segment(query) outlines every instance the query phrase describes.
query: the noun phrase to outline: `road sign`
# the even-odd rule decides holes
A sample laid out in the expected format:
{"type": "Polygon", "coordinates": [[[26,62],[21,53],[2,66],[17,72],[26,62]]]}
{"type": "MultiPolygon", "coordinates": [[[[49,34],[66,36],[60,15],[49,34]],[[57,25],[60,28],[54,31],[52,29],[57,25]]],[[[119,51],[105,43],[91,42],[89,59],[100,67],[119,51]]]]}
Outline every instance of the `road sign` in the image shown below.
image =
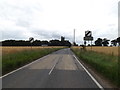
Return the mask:
{"type": "Polygon", "coordinates": [[[84,37],[84,40],[88,41],[92,41],[93,39],[93,37],[84,37]]]}
{"type": "Polygon", "coordinates": [[[88,30],[89,31],[85,31],[85,37],[83,39],[86,41],[92,41],[93,40],[92,33],[92,32],[88,30]]]}
{"type": "Polygon", "coordinates": [[[91,51],[92,49],[92,43],[93,37],[92,36],[92,32],[88,30],[89,31],[85,31],[85,37],[83,38],[84,40],[84,44],[86,47],[86,41],[91,41],[91,51]]]}
{"type": "Polygon", "coordinates": [[[32,43],[34,40],[34,38],[32,37],[29,38],[30,43],[32,43]]]}
{"type": "Polygon", "coordinates": [[[88,30],[89,31],[85,31],[85,37],[92,37],[92,32],[88,30]]]}

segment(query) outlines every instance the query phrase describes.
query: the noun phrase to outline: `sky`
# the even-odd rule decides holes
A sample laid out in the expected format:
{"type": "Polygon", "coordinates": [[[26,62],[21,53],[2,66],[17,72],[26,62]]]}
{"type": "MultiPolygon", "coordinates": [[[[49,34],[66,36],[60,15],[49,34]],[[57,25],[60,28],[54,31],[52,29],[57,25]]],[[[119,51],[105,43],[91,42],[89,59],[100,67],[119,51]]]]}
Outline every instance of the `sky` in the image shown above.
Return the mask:
{"type": "Polygon", "coordinates": [[[13,39],[18,40],[29,40],[30,37],[34,37],[34,39],[43,40],[47,40],[56,39],[60,40],[60,36],[64,36],[66,40],[70,40],[68,41],[73,42],[73,31],[75,28],[75,39],[76,43],[81,44],[83,44],[83,38],[85,35],[85,31],[89,30],[92,31],[92,36],[94,37],[94,41],[98,38],[106,38],[112,40],[112,39],[116,39],[118,36],[118,4],[119,0],[0,0],[0,33],[0,39],[1,41],[5,40],[9,40],[13,39]]]}

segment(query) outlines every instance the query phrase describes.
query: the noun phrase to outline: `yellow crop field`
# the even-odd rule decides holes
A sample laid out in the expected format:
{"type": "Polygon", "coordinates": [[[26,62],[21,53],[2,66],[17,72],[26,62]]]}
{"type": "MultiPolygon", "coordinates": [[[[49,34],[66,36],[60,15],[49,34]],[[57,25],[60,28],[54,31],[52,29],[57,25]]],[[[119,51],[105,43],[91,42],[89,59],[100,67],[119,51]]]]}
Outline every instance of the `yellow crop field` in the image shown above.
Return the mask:
{"type": "MultiPolygon", "coordinates": [[[[94,46],[94,48],[93,46],[91,50],[91,47],[86,47],[87,50],[90,50],[102,53],[113,55],[118,56],[119,52],[118,54],[118,47],[100,47],[94,46]]],[[[7,54],[19,52],[25,50],[31,50],[31,47],[26,47],[28,46],[23,47],[21,46],[19,47],[0,47],[0,49],[2,52],[2,54],[7,54]]],[[[65,46],[34,46],[33,45],[32,50],[38,49],[51,48],[62,48],[65,46]]],[[[71,48],[78,48],[79,49],[83,47],[74,46],[74,47],[71,48]]],[[[119,49],[120,51],[120,46],[119,49]]]]}
{"type": "Polygon", "coordinates": [[[119,52],[118,54],[118,47],[92,47],[92,50],[91,47],[87,47],[87,50],[90,50],[102,53],[113,55],[118,56],[119,52]]]}
{"type": "MultiPolygon", "coordinates": [[[[3,55],[4,54],[9,54],[18,52],[26,50],[31,50],[31,47],[28,46],[27,48],[27,46],[23,47],[21,46],[17,47],[13,47],[9,46],[11,47],[0,47],[0,49],[3,55]]],[[[51,48],[63,48],[63,46],[34,46],[33,45],[32,50],[38,49],[51,48]]]]}
{"type": "MultiPolygon", "coordinates": [[[[118,50],[120,50],[120,47],[99,47],[99,46],[95,46],[91,48],[91,47],[86,47],[87,50],[92,50],[92,51],[95,51],[100,53],[110,54],[110,55],[118,56],[119,52],[118,50]],[[119,48],[119,49],[118,49],[119,48]]],[[[79,48],[79,49],[83,47],[73,47],[73,48],[79,48]]]]}

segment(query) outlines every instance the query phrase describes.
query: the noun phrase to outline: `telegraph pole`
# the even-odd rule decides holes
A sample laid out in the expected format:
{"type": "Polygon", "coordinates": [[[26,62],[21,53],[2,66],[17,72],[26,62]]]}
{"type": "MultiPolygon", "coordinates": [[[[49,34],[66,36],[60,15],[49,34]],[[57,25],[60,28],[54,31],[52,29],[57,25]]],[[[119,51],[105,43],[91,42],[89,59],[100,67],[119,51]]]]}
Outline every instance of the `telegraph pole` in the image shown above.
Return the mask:
{"type": "Polygon", "coordinates": [[[73,46],[75,43],[75,30],[74,28],[73,40],[73,46]]]}

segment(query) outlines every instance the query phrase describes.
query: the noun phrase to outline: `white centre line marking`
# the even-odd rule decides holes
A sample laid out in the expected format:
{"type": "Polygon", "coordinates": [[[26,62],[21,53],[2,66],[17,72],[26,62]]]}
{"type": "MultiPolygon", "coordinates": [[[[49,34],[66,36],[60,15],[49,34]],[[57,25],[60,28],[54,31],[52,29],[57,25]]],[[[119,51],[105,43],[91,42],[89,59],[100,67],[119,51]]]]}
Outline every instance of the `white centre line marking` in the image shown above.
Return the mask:
{"type": "Polygon", "coordinates": [[[50,71],[49,74],[50,75],[51,74],[56,65],[56,62],[50,71]]]}
{"type": "Polygon", "coordinates": [[[81,63],[76,57],[77,56],[73,55],[77,61],[87,73],[96,84],[101,90],[105,90],[104,89],[98,82],[88,71],[81,63]]]}

